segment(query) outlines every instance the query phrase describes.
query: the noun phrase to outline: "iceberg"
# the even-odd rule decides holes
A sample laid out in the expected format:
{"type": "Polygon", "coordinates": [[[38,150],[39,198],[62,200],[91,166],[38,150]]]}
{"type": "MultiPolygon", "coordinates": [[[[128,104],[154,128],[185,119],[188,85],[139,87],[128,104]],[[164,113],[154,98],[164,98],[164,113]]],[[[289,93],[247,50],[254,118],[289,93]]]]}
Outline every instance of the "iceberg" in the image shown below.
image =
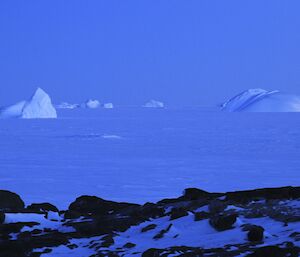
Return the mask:
{"type": "Polygon", "coordinates": [[[38,88],[35,93],[32,97],[24,106],[22,112],[22,118],[27,118],[25,119],[32,118],[57,118],[57,115],[56,110],[52,104],[51,99],[47,93],[40,88],[38,88]]]}
{"type": "Polygon", "coordinates": [[[100,102],[98,100],[94,100],[90,99],[91,100],[87,100],[85,104],[85,106],[86,108],[95,109],[100,107],[100,102]]]}
{"type": "Polygon", "coordinates": [[[114,108],[113,103],[105,103],[104,105],[103,103],[103,108],[107,109],[111,109],[114,108]]]}
{"type": "Polygon", "coordinates": [[[146,103],[143,107],[152,108],[164,108],[164,103],[159,101],[154,100],[150,100],[150,101],[146,103]]]}
{"type": "Polygon", "coordinates": [[[4,108],[0,110],[0,116],[4,118],[9,117],[21,117],[22,115],[22,111],[26,103],[26,101],[21,101],[13,105],[8,107],[4,107],[4,108]]]}
{"type": "Polygon", "coordinates": [[[58,109],[73,109],[78,108],[81,106],[78,104],[73,104],[65,102],[63,102],[55,107],[58,109]]]}
{"type": "Polygon", "coordinates": [[[57,118],[57,115],[56,110],[52,104],[51,99],[47,93],[40,88],[39,87],[29,101],[23,101],[19,102],[16,104],[2,109],[0,113],[0,116],[5,118],[10,117],[29,119],[44,118],[57,118]]]}
{"type": "Polygon", "coordinates": [[[277,90],[270,91],[258,88],[254,89],[250,89],[243,92],[235,96],[226,102],[221,106],[221,110],[231,112],[300,112],[300,98],[299,96],[283,93],[277,90]]]}

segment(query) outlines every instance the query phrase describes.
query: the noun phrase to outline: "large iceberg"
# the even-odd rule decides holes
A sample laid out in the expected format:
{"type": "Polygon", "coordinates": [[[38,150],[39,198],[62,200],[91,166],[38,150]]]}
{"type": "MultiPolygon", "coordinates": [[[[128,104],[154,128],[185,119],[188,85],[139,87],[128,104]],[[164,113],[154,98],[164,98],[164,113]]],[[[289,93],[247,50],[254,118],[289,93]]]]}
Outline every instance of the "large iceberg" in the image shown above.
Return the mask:
{"type": "Polygon", "coordinates": [[[300,112],[300,97],[293,95],[283,93],[277,90],[272,91],[268,91],[263,89],[258,88],[256,89],[250,89],[243,92],[237,95],[226,102],[222,105],[221,109],[225,111],[234,112],[300,112]]]}
{"type": "Polygon", "coordinates": [[[156,100],[150,100],[150,101],[146,103],[143,107],[152,108],[164,108],[164,103],[156,100]]]}
{"type": "Polygon", "coordinates": [[[48,94],[40,88],[39,87],[29,101],[22,101],[16,104],[2,109],[0,113],[0,116],[5,118],[8,117],[12,117],[28,119],[45,118],[57,118],[57,115],[56,110],[53,106],[50,98],[48,94]]]}

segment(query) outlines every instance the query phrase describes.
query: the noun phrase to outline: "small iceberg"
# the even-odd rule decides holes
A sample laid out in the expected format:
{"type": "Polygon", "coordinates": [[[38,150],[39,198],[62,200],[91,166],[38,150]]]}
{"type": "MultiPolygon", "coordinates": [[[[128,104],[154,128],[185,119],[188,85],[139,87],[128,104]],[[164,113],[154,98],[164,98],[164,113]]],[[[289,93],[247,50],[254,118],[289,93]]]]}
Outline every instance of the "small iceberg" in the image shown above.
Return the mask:
{"type": "Polygon", "coordinates": [[[143,107],[150,108],[164,108],[164,103],[156,100],[150,100],[150,101],[146,103],[143,107]]]}
{"type": "Polygon", "coordinates": [[[100,106],[100,102],[97,100],[90,99],[86,101],[85,106],[86,108],[95,109],[99,108],[100,106]]]}
{"type": "Polygon", "coordinates": [[[104,105],[103,103],[103,108],[108,109],[113,109],[114,107],[113,103],[105,103],[104,105]]]}
{"type": "Polygon", "coordinates": [[[3,108],[0,112],[0,117],[5,118],[14,118],[12,117],[19,118],[29,119],[48,118],[57,118],[57,115],[56,110],[52,104],[51,99],[47,93],[40,88],[39,87],[29,101],[22,101],[17,103],[17,104],[7,107],[3,108]]]}
{"type": "Polygon", "coordinates": [[[231,112],[300,112],[300,98],[299,96],[283,93],[277,90],[271,91],[266,90],[258,88],[254,89],[250,89],[243,92],[235,96],[226,102],[221,106],[221,110],[231,112]]]}
{"type": "Polygon", "coordinates": [[[56,106],[57,109],[75,109],[80,107],[80,105],[78,104],[72,104],[65,102],[62,103],[56,106]]]}

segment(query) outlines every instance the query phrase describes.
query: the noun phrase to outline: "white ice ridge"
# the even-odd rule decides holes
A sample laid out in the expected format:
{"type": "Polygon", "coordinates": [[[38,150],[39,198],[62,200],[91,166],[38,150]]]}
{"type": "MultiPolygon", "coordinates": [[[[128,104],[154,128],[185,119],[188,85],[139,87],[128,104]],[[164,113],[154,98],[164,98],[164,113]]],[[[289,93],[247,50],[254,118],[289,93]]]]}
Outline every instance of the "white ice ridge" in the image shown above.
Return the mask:
{"type": "Polygon", "coordinates": [[[57,118],[57,115],[56,110],[52,104],[51,99],[47,93],[40,88],[39,87],[29,101],[22,101],[17,103],[17,104],[7,107],[3,108],[0,112],[0,117],[12,117],[28,119],[45,118],[57,118]]]}
{"type": "Polygon", "coordinates": [[[57,105],[56,106],[57,109],[74,109],[80,107],[80,105],[78,104],[74,104],[66,102],[62,102],[61,104],[57,105]]]}
{"type": "Polygon", "coordinates": [[[223,104],[221,108],[223,111],[234,112],[300,112],[300,97],[293,95],[283,93],[277,90],[271,91],[264,90],[264,89],[257,88],[255,89],[250,89],[243,92],[235,96],[223,104]]]}
{"type": "Polygon", "coordinates": [[[150,100],[150,101],[146,103],[143,107],[154,108],[164,108],[164,103],[156,100],[150,100]]]}

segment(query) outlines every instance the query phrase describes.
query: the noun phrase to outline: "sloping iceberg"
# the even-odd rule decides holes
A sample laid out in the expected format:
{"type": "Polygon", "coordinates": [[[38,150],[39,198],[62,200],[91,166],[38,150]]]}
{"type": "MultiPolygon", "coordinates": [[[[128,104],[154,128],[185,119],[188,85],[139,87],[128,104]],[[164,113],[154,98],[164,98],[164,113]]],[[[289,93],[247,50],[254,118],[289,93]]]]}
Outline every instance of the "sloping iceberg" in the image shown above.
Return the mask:
{"type": "Polygon", "coordinates": [[[150,101],[146,103],[143,107],[152,108],[164,108],[164,103],[156,100],[150,100],[150,101]]]}
{"type": "Polygon", "coordinates": [[[100,102],[98,100],[94,100],[90,99],[91,100],[87,100],[85,104],[85,106],[86,108],[95,109],[100,107],[100,102]]]}
{"type": "Polygon", "coordinates": [[[0,110],[0,117],[4,118],[15,117],[21,117],[22,115],[22,111],[26,103],[26,101],[21,101],[17,103],[16,104],[11,106],[5,107],[4,108],[0,110]]]}
{"type": "Polygon", "coordinates": [[[57,115],[56,110],[53,106],[50,98],[48,94],[40,88],[39,87],[29,101],[22,101],[16,104],[2,109],[0,113],[0,117],[9,118],[7,117],[12,117],[28,119],[45,118],[57,118],[57,115]]]}
{"type": "Polygon", "coordinates": [[[264,90],[264,89],[257,88],[255,89],[250,89],[243,92],[237,95],[226,102],[221,106],[222,111],[235,112],[300,112],[300,97],[293,95],[283,93],[277,90],[271,91],[264,90]]]}

